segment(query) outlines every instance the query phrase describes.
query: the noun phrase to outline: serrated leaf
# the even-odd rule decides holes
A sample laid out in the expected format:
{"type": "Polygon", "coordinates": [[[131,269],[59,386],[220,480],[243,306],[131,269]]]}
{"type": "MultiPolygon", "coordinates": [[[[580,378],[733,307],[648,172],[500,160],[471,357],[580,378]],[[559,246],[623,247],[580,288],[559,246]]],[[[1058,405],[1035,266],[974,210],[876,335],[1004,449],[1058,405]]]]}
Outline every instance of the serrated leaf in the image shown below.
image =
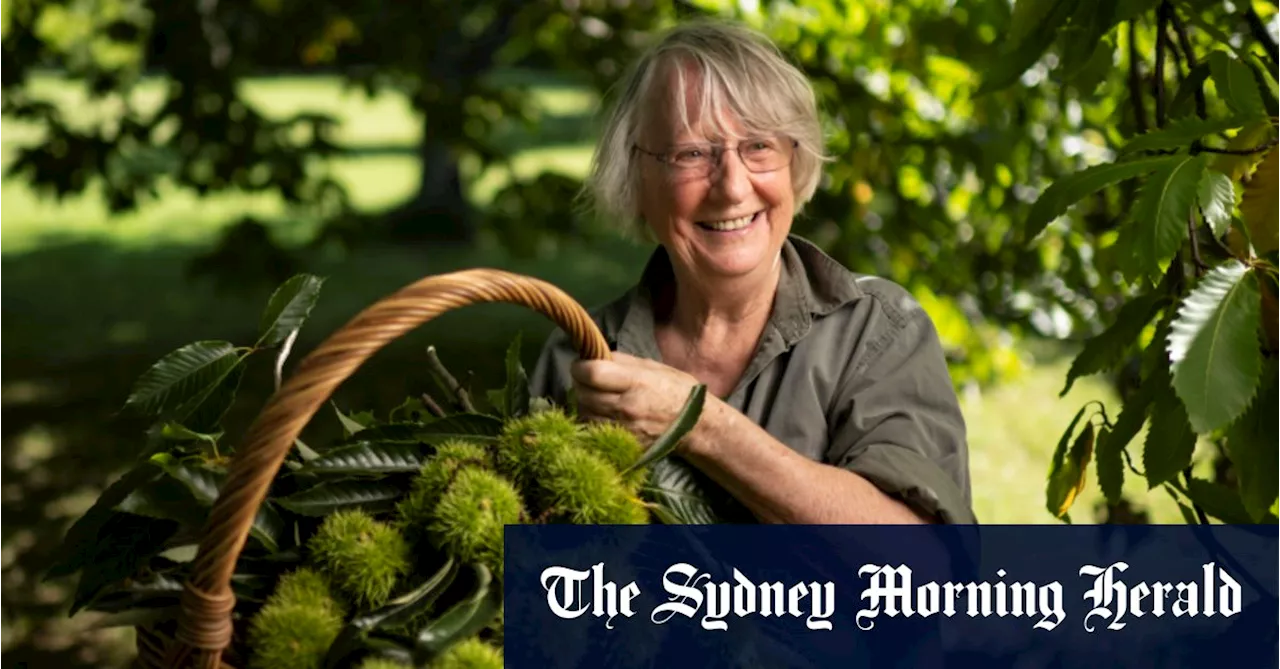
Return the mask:
{"type": "MultiPolygon", "coordinates": [[[[196,462],[180,460],[166,453],[152,456],[151,461],[161,468],[175,480],[183,484],[198,502],[205,507],[211,507],[217,500],[221,486],[225,478],[225,473],[213,470],[196,462]]],[[[250,535],[259,540],[268,551],[273,552],[278,551],[284,532],[284,522],[269,501],[264,501],[258,510],[253,524],[250,529],[250,535]]]]}
{"type": "Polygon", "coordinates": [[[1198,188],[1198,204],[1215,237],[1221,239],[1225,234],[1230,224],[1235,206],[1236,198],[1233,182],[1228,176],[1220,172],[1210,169],[1205,172],[1200,181],[1198,188]]]}
{"type": "Polygon", "coordinates": [[[1248,514],[1256,523],[1275,513],[1269,510],[1276,504],[1280,487],[1280,432],[1277,420],[1277,362],[1273,359],[1266,364],[1262,374],[1262,384],[1250,407],[1227,431],[1226,450],[1234,466],[1242,503],[1248,514]]]}
{"type": "Polygon", "coordinates": [[[1186,112],[1190,115],[1194,109],[1191,105],[1197,91],[1202,91],[1204,83],[1210,76],[1209,66],[1207,62],[1201,62],[1189,71],[1187,75],[1179,85],[1177,92],[1168,108],[1171,115],[1185,108],[1189,110],[1186,112]]]}
{"type": "Polygon", "coordinates": [[[717,510],[716,495],[722,496],[721,491],[701,479],[693,468],[682,460],[667,458],[655,462],[650,471],[649,481],[641,488],[641,494],[655,505],[655,513],[664,524],[710,525],[724,522],[723,517],[717,510]]]}
{"type": "Polygon", "coordinates": [[[1245,187],[1240,207],[1241,213],[1249,232],[1250,239],[1257,254],[1264,255],[1276,250],[1280,244],[1280,189],[1277,184],[1280,179],[1280,155],[1276,147],[1272,147],[1260,163],[1245,187]]]}
{"type": "Polygon", "coordinates": [[[283,284],[273,293],[261,318],[258,347],[271,347],[281,343],[294,331],[300,329],[314,307],[324,279],[313,275],[301,274],[291,278],[283,284]]]}
{"type": "Polygon", "coordinates": [[[1218,94],[1233,112],[1244,117],[1254,118],[1265,117],[1267,113],[1257,84],[1250,69],[1246,64],[1219,50],[1209,55],[1208,60],[1211,75],[1218,94]]]}
{"type": "Polygon", "coordinates": [[[345,414],[331,400],[331,405],[341,424],[344,433],[344,437],[349,439],[354,435],[366,429],[371,421],[366,422],[345,414]]]}
{"type": "Polygon", "coordinates": [[[1146,151],[1190,148],[1191,144],[1209,135],[1242,127],[1246,121],[1237,118],[1217,119],[1201,119],[1195,116],[1172,120],[1163,128],[1149,131],[1130,140],[1120,151],[1121,155],[1141,151],[1146,151]]]}
{"type": "Polygon", "coordinates": [[[417,472],[434,451],[434,447],[416,443],[378,443],[363,442],[340,448],[327,452],[318,458],[306,463],[299,471],[308,473],[354,475],[380,475],[390,473],[402,473],[417,472]]]}
{"type": "Polygon", "coordinates": [[[164,549],[165,543],[179,530],[177,522],[142,517],[125,513],[117,513],[101,528],[92,558],[84,565],[70,608],[69,615],[73,615],[86,606],[91,604],[102,591],[136,574],[141,566],[164,549]]]}
{"type": "Polygon", "coordinates": [[[1052,220],[1065,213],[1073,204],[1105,187],[1164,168],[1174,163],[1176,156],[1161,156],[1128,161],[1100,164],[1058,179],[1045,190],[1035,202],[1023,227],[1023,240],[1034,240],[1052,220]]]}
{"type": "Polygon", "coordinates": [[[165,607],[177,605],[184,586],[181,580],[162,573],[151,573],[140,577],[119,582],[105,588],[89,608],[95,611],[111,613],[124,611],[131,609],[165,607]]]}
{"type": "Polygon", "coordinates": [[[196,432],[220,432],[222,418],[234,402],[245,371],[245,364],[237,364],[215,383],[209,386],[175,411],[175,416],[196,432]]]}
{"type": "Polygon", "coordinates": [[[1171,162],[1150,175],[1142,187],[1130,215],[1130,219],[1120,234],[1131,238],[1132,264],[1136,271],[1150,275],[1161,273],[1161,264],[1172,258],[1187,238],[1189,218],[1196,200],[1199,181],[1206,168],[1207,160],[1205,156],[1178,155],[1171,158],[1171,162]]]}
{"type": "Polygon", "coordinates": [[[1262,363],[1258,340],[1260,317],[1260,295],[1256,279],[1243,264],[1232,260],[1209,271],[1183,301],[1173,322],[1168,341],[1168,351],[1173,377],[1173,386],[1186,409],[1191,426],[1199,434],[1207,434],[1234,421],[1247,407],[1257,388],[1262,363]]]}
{"type": "Polygon", "coordinates": [[[507,417],[520,416],[525,415],[528,411],[530,399],[527,373],[521,362],[521,337],[518,332],[507,352],[505,361],[506,373],[503,408],[507,417]]]}
{"type": "Polygon", "coordinates": [[[127,472],[104,490],[90,509],[74,522],[67,532],[57,553],[60,558],[45,574],[45,579],[53,579],[71,574],[83,567],[94,554],[100,530],[114,516],[119,514],[114,508],[136,489],[160,477],[162,473],[149,463],[144,463],[127,472]]]}
{"type": "Polygon", "coordinates": [[[191,531],[198,531],[203,525],[207,517],[207,506],[198,501],[186,486],[171,476],[161,472],[160,477],[134,490],[116,505],[117,510],[151,518],[176,521],[184,528],[191,531]]]}
{"type": "Polygon", "coordinates": [[[1097,439],[1095,463],[1099,487],[1109,504],[1116,505],[1121,499],[1124,477],[1123,447],[1112,441],[1112,431],[1105,427],[1100,429],[1097,439]]]}
{"type": "Polygon", "coordinates": [[[239,356],[234,346],[224,341],[201,341],[184,346],[163,357],[140,377],[125,405],[149,414],[158,414],[188,402],[224,378],[238,364],[239,356]]]}
{"type": "Polygon", "coordinates": [[[1280,102],[1280,84],[1269,69],[1259,58],[1256,53],[1248,52],[1246,63],[1250,68],[1260,86],[1259,90],[1264,102],[1264,109],[1276,109],[1280,102]]]}
{"type": "Polygon", "coordinates": [[[1121,307],[1114,322],[1103,332],[1089,339],[1073,361],[1068,373],[1065,387],[1060,393],[1060,397],[1065,396],[1071,389],[1076,379],[1109,369],[1117,363],[1128,349],[1135,343],[1150,320],[1168,301],[1159,291],[1152,291],[1132,299],[1121,307]]]}
{"type": "Polygon", "coordinates": [[[295,513],[308,516],[325,516],[338,510],[358,507],[373,511],[391,508],[396,500],[406,493],[405,487],[386,481],[336,481],[325,483],[278,500],[280,506],[295,513]]]}
{"type": "Polygon", "coordinates": [[[1058,442],[1051,460],[1046,486],[1046,508],[1055,517],[1062,517],[1066,511],[1062,504],[1068,495],[1068,491],[1074,482],[1079,480],[1079,470],[1073,471],[1068,448],[1076,428],[1088,407],[1087,403],[1079,409],[1058,442]]]}
{"type": "Polygon", "coordinates": [[[698,384],[692,389],[675,421],[660,435],[640,458],[621,473],[624,477],[630,472],[650,465],[657,460],[665,458],[677,447],[680,442],[696,425],[703,410],[707,387],[703,384],[698,384]]]}
{"type": "Polygon", "coordinates": [[[435,445],[449,439],[462,439],[479,442],[495,441],[502,429],[503,423],[500,419],[482,414],[461,413],[454,414],[424,422],[400,423],[390,423],[372,426],[361,432],[358,440],[349,443],[376,442],[403,443],[427,443],[435,445]]]}
{"type": "Polygon", "coordinates": [[[1187,493],[1191,500],[1207,514],[1229,524],[1249,524],[1251,520],[1242,503],[1240,497],[1235,490],[1221,484],[1193,477],[1187,486],[1187,493]]]}
{"type": "Polygon", "coordinates": [[[1143,454],[1143,467],[1150,489],[1174,478],[1191,463],[1197,435],[1191,430],[1184,407],[1172,390],[1166,387],[1158,389],[1152,408],[1150,426],[1145,440],[1143,454]]]}
{"type": "MultiPolygon", "coordinates": [[[[1239,181],[1251,173],[1263,156],[1262,151],[1241,155],[1219,154],[1214,157],[1213,169],[1225,174],[1233,181],[1239,181]]],[[[1247,151],[1264,145],[1271,135],[1272,126],[1269,120],[1263,119],[1245,125],[1228,143],[1226,148],[1233,151],[1247,151]]]]}

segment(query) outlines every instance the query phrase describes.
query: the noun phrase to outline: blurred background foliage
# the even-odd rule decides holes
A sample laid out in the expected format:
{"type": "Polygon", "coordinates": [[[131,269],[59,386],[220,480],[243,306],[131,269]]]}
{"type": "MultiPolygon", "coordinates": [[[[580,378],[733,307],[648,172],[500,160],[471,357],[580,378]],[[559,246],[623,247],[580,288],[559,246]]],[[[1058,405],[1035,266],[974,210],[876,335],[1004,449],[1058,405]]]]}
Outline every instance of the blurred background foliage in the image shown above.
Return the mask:
{"type": "MultiPolygon", "coordinates": [[[[1132,378],[1092,376],[1058,399],[1077,342],[1101,331],[1132,292],[1115,254],[1116,228],[1134,195],[1129,187],[1103,190],[1054,223],[1029,247],[1016,234],[1043,188],[1058,177],[1113,158],[1124,140],[1150,127],[1155,101],[1132,104],[1131,87],[1151,85],[1155,35],[1152,0],[1078,0],[1072,22],[1057,15],[1058,0],[821,0],[633,0],[311,1],[7,0],[2,7],[3,167],[4,361],[4,662],[66,667],[118,665],[128,654],[128,630],[90,631],[91,620],[64,621],[67,587],[38,580],[64,530],[142,445],[141,422],[119,412],[131,380],[159,355],[193,339],[234,338],[253,329],[267,290],[298,270],[330,277],[299,346],[304,351],[375,299],[423,275],[472,266],[496,266],[549,279],[589,306],[611,298],[632,283],[650,250],[570,207],[590,157],[597,112],[628,62],[657,30],[699,16],[736,17],[764,31],[812,77],[830,134],[831,164],[817,196],[794,226],[855,271],[879,274],[909,287],[937,323],[970,426],[975,507],[983,522],[1052,522],[1042,503],[1047,459],[1076,409],[1090,399],[1114,407],[1132,378]],[[1041,40],[1051,21],[1067,26],[1041,40]],[[1009,48],[1039,42],[1034,53],[1009,48]]],[[[334,397],[342,407],[391,407],[421,386],[422,347],[432,343],[485,379],[501,374],[501,352],[517,330],[536,342],[550,329],[540,318],[505,307],[479,307],[446,316],[387,348],[334,397]]],[[[1276,4],[1268,1],[1179,0],[1193,51],[1208,52],[1216,31],[1275,60],[1276,4]]],[[[1181,522],[1176,506],[1135,479],[1121,504],[1106,506],[1088,490],[1077,502],[1107,522],[1181,522]]],[[[270,370],[247,376],[237,420],[247,421],[270,388],[270,370]]],[[[1195,95],[1175,95],[1165,113],[1193,111],[1195,95]]],[[[1180,81],[1192,69],[1180,59],[1169,80],[1180,81]]]]}

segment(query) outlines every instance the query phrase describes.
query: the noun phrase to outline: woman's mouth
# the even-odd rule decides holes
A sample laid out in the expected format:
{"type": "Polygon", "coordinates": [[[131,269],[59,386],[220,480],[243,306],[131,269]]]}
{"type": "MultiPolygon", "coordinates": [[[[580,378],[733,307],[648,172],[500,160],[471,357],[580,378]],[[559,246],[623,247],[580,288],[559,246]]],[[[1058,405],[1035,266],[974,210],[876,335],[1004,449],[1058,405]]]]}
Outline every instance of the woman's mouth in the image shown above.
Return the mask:
{"type": "Polygon", "coordinates": [[[763,217],[763,210],[738,218],[715,221],[698,221],[697,225],[706,230],[717,232],[733,232],[740,231],[749,227],[763,217]]]}

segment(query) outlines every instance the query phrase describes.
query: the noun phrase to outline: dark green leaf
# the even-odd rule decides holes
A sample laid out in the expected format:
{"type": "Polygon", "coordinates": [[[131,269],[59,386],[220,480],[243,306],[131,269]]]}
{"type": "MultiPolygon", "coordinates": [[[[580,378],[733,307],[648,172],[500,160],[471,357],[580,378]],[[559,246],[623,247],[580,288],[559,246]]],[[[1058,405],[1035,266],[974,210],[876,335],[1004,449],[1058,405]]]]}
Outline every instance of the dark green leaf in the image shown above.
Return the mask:
{"type": "Polygon", "coordinates": [[[182,580],[160,573],[155,572],[140,577],[118,582],[104,589],[89,608],[95,611],[113,613],[132,609],[177,606],[184,586],[182,580]]]}
{"type": "Polygon", "coordinates": [[[373,426],[361,432],[357,442],[426,443],[436,445],[448,439],[463,439],[480,442],[492,441],[501,433],[503,422],[499,419],[488,415],[463,413],[451,415],[421,423],[391,423],[373,426]]]}
{"type": "Polygon", "coordinates": [[[1184,109],[1190,110],[1186,114],[1194,113],[1194,109],[1191,105],[1198,91],[1202,91],[1204,83],[1210,75],[1209,64],[1205,62],[1201,62],[1189,72],[1185,79],[1180,83],[1176,94],[1169,105],[1170,114],[1174,114],[1184,109]]]}
{"type": "Polygon", "coordinates": [[[1172,366],[1173,386],[1186,408],[1191,425],[1198,434],[1206,434],[1231,423],[1242,414],[1257,390],[1262,360],[1258,340],[1260,321],[1260,294],[1256,279],[1242,263],[1231,260],[1207,273],[1184,300],[1173,323],[1168,342],[1169,358],[1172,366]]]}
{"type": "Polygon", "coordinates": [[[176,521],[186,530],[194,532],[201,529],[207,517],[207,505],[197,500],[188,487],[171,476],[162,472],[158,478],[134,490],[115,506],[117,510],[152,518],[176,521]]]}
{"type": "Polygon", "coordinates": [[[92,557],[83,567],[78,585],[69,611],[70,615],[91,604],[102,591],[135,575],[140,567],[149,559],[164,550],[165,544],[178,530],[178,524],[172,521],[152,519],[125,513],[114,514],[101,530],[92,557]]]}
{"type": "Polygon", "coordinates": [[[345,438],[349,438],[356,434],[361,432],[368,427],[371,421],[359,420],[357,416],[349,416],[345,414],[337,407],[336,403],[330,402],[342,426],[345,438]]]}
{"type": "MultiPolygon", "coordinates": [[[[217,500],[220,488],[225,478],[225,473],[210,468],[195,461],[185,461],[175,458],[169,454],[164,453],[153,456],[150,460],[173,478],[183,484],[191,494],[202,506],[209,507],[217,500]]],[[[259,540],[268,551],[274,552],[278,550],[284,533],[284,522],[270,502],[264,501],[259,508],[250,531],[251,536],[259,540]]]]}
{"type": "Polygon", "coordinates": [[[453,645],[474,635],[494,620],[503,605],[502,587],[494,587],[489,569],[482,565],[472,565],[477,580],[469,595],[419,632],[414,650],[414,660],[420,666],[427,665],[453,645]]]}
{"type": "Polygon", "coordinates": [[[696,425],[701,416],[705,401],[707,387],[703,384],[699,384],[693,388],[675,422],[661,435],[654,442],[642,457],[622,472],[624,476],[631,471],[651,465],[655,461],[665,458],[674,451],[681,441],[696,425]]]}
{"type": "Polygon", "coordinates": [[[274,292],[261,318],[259,347],[272,347],[284,341],[292,332],[301,328],[315,304],[325,279],[307,274],[300,274],[289,279],[274,292]]]}
{"type": "Polygon", "coordinates": [[[245,370],[245,365],[237,364],[218,380],[175,411],[175,416],[193,430],[200,432],[220,432],[220,424],[223,416],[234,402],[245,370]]]}
{"type": "Polygon", "coordinates": [[[1276,109],[1280,102],[1280,86],[1273,74],[1255,53],[1249,52],[1247,64],[1252,71],[1259,86],[1259,91],[1263,98],[1264,109],[1276,109]]]}
{"type": "Polygon", "coordinates": [[[70,527],[57,554],[61,558],[46,572],[45,579],[59,578],[80,570],[96,553],[95,548],[101,528],[117,513],[114,508],[137,488],[161,477],[162,472],[149,463],[142,463],[126,473],[105,489],[91,508],[70,527]]]}
{"type": "Polygon", "coordinates": [[[1236,196],[1233,183],[1228,176],[1211,168],[1202,176],[1198,189],[1198,202],[1205,220],[1211,228],[1215,237],[1221,239],[1226,233],[1231,221],[1236,202],[1236,196]]]}
{"type": "Polygon", "coordinates": [[[362,442],[354,445],[340,448],[327,452],[322,456],[307,463],[300,471],[321,474],[361,474],[376,475],[398,472],[416,472],[434,451],[433,447],[416,443],[374,443],[362,442]]]}
{"type": "Polygon", "coordinates": [[[1076,379],[1109,369],[1118,363],[1122,357],[1138,339],[1145,327],[1168,301],[1160,290],[1156,290],[1131,299],[1120,310],[1111,326],[1101,333],[1089,339],[1070,367],[1065,385],[1059,397],[1068,394],[1076,379]]]}
{"type": "Polygon", "coordinates": [[[504,391],[504,402],[503,409],[507,417],[520,416],[525,415],[528,411],[530,399],[529,392],[528,377],[521,361],[521,337],[518,332],[507,351],[505,364],[506,370],[506,383],[504,391]]]}
{"type": "Polygon", "coordinates": [[[428,611],[434,602],[453,584],[459,569],[454,558],[448,558],[445,564],[422,585],[395,599],[376,611],[355,617],[345,627],[331,646],[324,662],[325,669],[335,669],[343,665],[354,652],[366,648],[365,642],[369,632],[381,628],[388,629],[405,625],[419,615],[428,611]]]}
{"type": "Polygon", "coordinates": [[[1192,478],[1187,487],[1188,496],[1208,515],[1219,519],[1228,524],[1250,524],[1251,520],[1242,503],[1239,494],[1233,489],[1220,484],[1197,478],[1192,478]]]}
{"type": "Polygon", "coordinates": [[[1235,114],[1249,118],[1265,117],[1267,113],[1256,81],[1248,65],[1234,58],[1226,52],[1219,50],[1209,55],[1208,60],[1211,76],[1218,94],[1235,114]]]}
{"type": "Polygon", "coordinates": [[[1246,121],[1237,118],[1219,119],[1201,119],[1195,116],[1170,121],[1164,128],[1152,130],[1134,138],[1124,145],[1120,152],[1122,154],[1144,151],[1175,149],[1189,149],[1192,143],[1206,136],[1242,127],[1246,121]]]}
{"type": "Polygon", "coordinates": [[[1227,431],[1226,448],[1235,470],[1243,506],[1254,521],[1261,521],[1270,514],[1269,508],[1276,502],[1280,485],[1280,432],[1277,420],[1277,379],[1278,373],[1276,361],[1272,358],[1264,367],[1261,386],[1249,409],[1227,431]]]}
{"type": "Polygon", "coordinates": [[[140,377],[125,405],[134,407],[148,414],[157,414],[187,403],[224,379],[239,362],[239,353],[230,343],[223,341],[203,341],[187,345],[163,357],[140,377]]]}
{"type": "Polygon", "coordinates": [[[1183,404],[1169,387],[1156,388],[1150,424],[1145,440],[1143,454],[1143,467],[1150,489],[1174,478],[1191,463],[1197,437],[1191,430],[1183,404]]]}
{"type": "Polygon", "coordinates": [[[1043,192],[1034,204],[1023,228],[1022,237],[1027,241],[1035,239],[1052,220],[1065,213],[1073,204],[1105,187],[1167,167],[1174,162],[1175,156],[1162,156],[1122,162],[1100,164],[1058,179],[1043,192]]]}
{"type": "Polygon", "coordinates": [[[1114,505],[1120,501],[1122,492],[1124,477],[1123,446],[1117,445],[1111,442],[1113,434],[1111,430],[1105,427],[1100,429],[1097,439],[1095,462],[1099,486],[1108,503],[1114,505]]]}
{"type": "Polygon", "coordinates": [[[278,500],[279,505],[298,514],[310,516],[324,516],[341,509],[359,507],[371,510],[384,510],[393,507],[395,501],[405,493],[405,488],[386,481],[337,481],[324,483],[309,489],[278,500]]]}
{"type": "Polygon", "coordinates": [[[1171,259],[1187,238],[1189,218],[1196,200],[1199,181],[1206,168],[1208,157],[1202,154],[1198,156],[1182,155],[1169,157],[1170,162],[1160,168],[1147,179],[1131,212],[1130,219],[1120,234],[1131,238],[1133,269],[1151,276],[1161,272],[1161,264],[1171,259]]]}

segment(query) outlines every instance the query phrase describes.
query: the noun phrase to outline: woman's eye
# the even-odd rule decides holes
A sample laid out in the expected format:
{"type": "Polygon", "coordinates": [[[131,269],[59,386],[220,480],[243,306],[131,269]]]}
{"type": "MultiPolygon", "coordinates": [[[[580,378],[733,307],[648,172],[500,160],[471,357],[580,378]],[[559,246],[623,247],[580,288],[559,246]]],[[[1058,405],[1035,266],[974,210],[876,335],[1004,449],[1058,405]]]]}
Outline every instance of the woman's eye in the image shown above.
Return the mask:
{"type": "Polygon", "coordinates": [[[704,155],[702,151],[697,149],[689,149],[677,153],[675,157],[677,161],[685,161],[698,160],[704,155]]]}

